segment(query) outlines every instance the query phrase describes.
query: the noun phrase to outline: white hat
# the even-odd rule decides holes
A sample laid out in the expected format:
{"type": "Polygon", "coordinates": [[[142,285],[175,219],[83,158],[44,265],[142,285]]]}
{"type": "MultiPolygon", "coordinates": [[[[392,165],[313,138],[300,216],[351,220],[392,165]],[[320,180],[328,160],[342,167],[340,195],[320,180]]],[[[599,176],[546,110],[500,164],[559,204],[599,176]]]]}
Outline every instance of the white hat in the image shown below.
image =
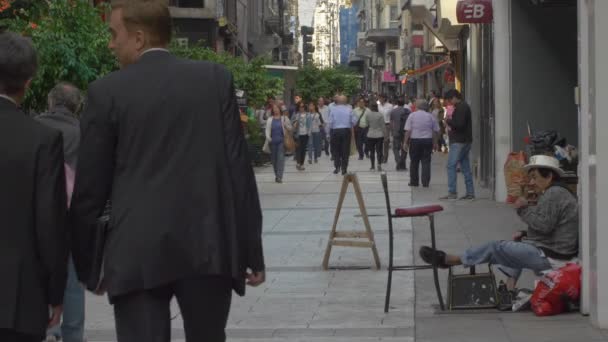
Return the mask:
{"type": "Polygon", "coordinates": [[[532,169],[549,169],[555,171],[560,177],[564,177],[565,173],[559,166],[559,161],[555,158],[551,156],[541,155],[535,155],[530,158],[530,163],[523,168],[528,172],[532,169]]]}

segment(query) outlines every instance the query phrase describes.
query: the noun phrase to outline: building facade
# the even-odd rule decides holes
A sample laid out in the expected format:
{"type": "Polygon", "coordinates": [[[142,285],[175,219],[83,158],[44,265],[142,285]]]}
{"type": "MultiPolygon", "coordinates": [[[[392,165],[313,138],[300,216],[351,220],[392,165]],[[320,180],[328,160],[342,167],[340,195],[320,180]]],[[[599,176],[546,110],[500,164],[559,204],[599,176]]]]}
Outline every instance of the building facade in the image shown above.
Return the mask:
{"type": "Polygon", "coordinates": [[[319,66],[324,67],[330,67],[340,64],[340,8],[345,5],[345,0],[318,0],[314,10],[313,25],[315,32],[313,36],[313,42],[315,49],[313,56],[314,63],[319,66]]]}

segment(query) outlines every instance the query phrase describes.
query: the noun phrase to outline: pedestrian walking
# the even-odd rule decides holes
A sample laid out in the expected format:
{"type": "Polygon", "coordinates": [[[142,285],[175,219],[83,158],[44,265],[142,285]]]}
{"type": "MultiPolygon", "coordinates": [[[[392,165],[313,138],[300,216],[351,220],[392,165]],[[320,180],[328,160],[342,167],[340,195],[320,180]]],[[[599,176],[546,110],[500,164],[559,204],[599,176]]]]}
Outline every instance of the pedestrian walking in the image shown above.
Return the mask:
{"type": "Polygon", "coordinates": [[[405,108],[405,102],[402,98],[397,101],[397,107],[391,111],[390,118],[390,131],[393,138],[393,152],[397,171],[403,171],[407,170],[406,164],[407,152],[403,149],[405,133],[404,128],[410,113],[409,109],[405,108]]]}
{"type": "Polygon", "coordinates": [[[330,110],[330,129],[332,130],[332,134],[331,138],[335,169],[333,174],[337,174],[341,171],[344,176],[348,171],[348,167],[351,145],[351,140],[354,134],[353,128],[358,119],[353,113],[352,108],[347,103],[347,96],[339,96],[337,104],[330,110]]]}
{"type": "Polygon", "coordinates": [[[291,134],[292,128],[290,120],[282,114],[281,110],[278,105],[274,105],[272,109],[272,117],[267,121],[265,133],[266,139],[269,145],[271,153],[271,161],[275,175],[275,183],[283,183],[283,178],[285,163],[285,134],[291,134]]]}
{"type": "Polygon", "coordinates": [[[475,194],[469,156],[471,149],[473,139],[472,132],[472,116],[470,106],[464,101],[459,91],[453,89],[446,93],[445,97],[454,107],[453,113],[446,119],[447,126],[449,134],[449,148],[447,172],[448,172],[448,195],[440,199],[446,200],[453,200],[458,198],[457,187],[457,168],[459,164],[465,180],[466,188],[466,195],[460,199],[465,200],[475,200],[475,194]]]}
{"type": "Polygon", "coordinates": [[[377,157],[377,170],[382,171],[381,165],[383,161],[383,145],[386,133],[386,129],[384,117],[378,110],[378,104],[372,103],[369,111],[366,112],[366,122],[368,123],[369,127],[367,134],[368,149],[370,153],[371,171],[375,171],[375,157],[377,157]]]}
{"type": "MultiPolygon", "coordinates": [[[[386,95],[382,94],[379,98],[379,112],[384,116],[386,128],[388,130],[390,130],[390,115],[394,107],[388,100],[386,95]]],[[[390,147],[390,135],[386,135],[383,145],[383,159],[384,157],[383,163],[387,163],[390,147]]]]}
{"type": "Polygon", "coordinates": [[[440,128],[439,143],[438,148],[438,152],[447,151],[447,147],[446,142],[444,138],[445,132],[445,111],[443,107],[441,99],[439,97],[435,97],[432,103],[432,113],[438,121],[440,128]]]}
{"type": "Polygon", "coordinates": [[[370,111],[364,98],[359,98],[357,102],[356,107],[353,111],[358,120],[354,127],[356,147],[359,155],[359,160],[363,160],[366,155],[369,155],[369,150],[366,145],[366,142],[368,134],[368,124],[366,118],[366,114],[370,111]]]}
{"type": "Polygon", "coordinates": [[[311,115],[311,133],[308,145],[308,158],[309,164],[315,163],[318,163],[318,159],[321,155],[321,137],[322,135],[321,130],[324,124],[324,120],[318,110],[318,108],[315,102],[310,102],[308,106],[308,110],[311,115]]]}
{"type": "Polygon", "coordinates": [[[428,112],[429,108],[428,103],[423,99],[416,100],[416,111],[409,115],[405,127],[405,149],[410,151],[410,181],[409,186],[414,187],[419,186],[421,179],[423,187],[429,187],[431,178],[431,158],[433,150],[437,145],[439,130],[439,126],[434,116],[428,112]],[[421,177],[420,176],[420,164],[422,164],[421,177]]]}
{"type": "Polygon", "coordinates": [[[307,111],[307,107],[304,102],[300,102],[296,113],[294,117],[293,122],[294,129],[297,135],[298,146],[296,152],[296,160],[297,164],[296,168],[300,171],[305,170],[304,163],[306,155],[306,151],[308,146],[308,142],[312,131],[312,115],[307,111]]]}
{"type": "MultiPolygon", "coordinates": [[[[66,173],[66,182],[73,185],[74,179],[74,170],[76,170],[80,137],[80,124],[76,114],[81,110],[82,100],[81,90],[69,83],[63,82],[56,85],[50,92],[48,96],[48,112],[36,117],[39,122],[62,133],[66,173]]],[[[85,291],[77,277],[73,262],[70,257],[68,268],[68,275],[63,304],[63,313],[61,324],[54,327],[47,332],[47,342],[60,340],[66,342],[84,342],[85,306],[85,291]]],[[[68,203],[72,192],[68,191],[68,203]]]]}
{"type": "Polygon", "coordinates": [[[330,156],[330,132],[328,124],[329,118],[329,108],[326,104],[325,98],[321,97],[318,101],[318,110],[323,120],[324,124],[321,128],[322,148],[326,155],[326,156],[330,156]]]}
{"type": "Polygon", "coordinates": [[[184,60],[176,57],[167,50],[173,30],[170,11],[165,0],[118,0],[113,2],[109,22],[112,35],[110,45],[122,69],[96,81],[89,86],[87,105],[81,117],[82,134],[76,181],[70,215],[71,219],[74,261],[80,280],[86,280],[91,275],[92,245],[97,218],[109,200],[112,204],[109,235],[105,245],[103,286],[113,304],[117,342],[171,341],[170,305],[173,298],[177,298],[187,342],[202,341],[223,342],[233,291],[243,296],[246,284],[256,287],[265,281],[262,241],[262,215],[256,183],[245,137],[241,128],[233,77],[223,66],[214,63],[184,60]]]}
{"type": "Polygon", "coordinates": [[[39,342],[45,339],[47,329],[59,325],[62,313],[67,273],[68,244],[66,184],[64,166],[63,140],[61,132],[37,122],[23,113],[19,108],[29,85],[36,73],[37,65],[37,54],[30,40],[14,33],[0,33],[0,156],[0,216],[2,220],[0,227],[0,273],[2,277],[0,284],[0,342],[39,342]]]}

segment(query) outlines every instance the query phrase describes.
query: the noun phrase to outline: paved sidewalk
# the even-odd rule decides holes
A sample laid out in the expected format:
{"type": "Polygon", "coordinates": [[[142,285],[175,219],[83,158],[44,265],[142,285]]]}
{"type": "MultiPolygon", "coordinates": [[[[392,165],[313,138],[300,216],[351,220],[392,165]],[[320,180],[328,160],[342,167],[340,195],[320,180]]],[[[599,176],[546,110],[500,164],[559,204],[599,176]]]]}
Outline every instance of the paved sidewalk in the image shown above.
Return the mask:
{"type": "MultiPolygon", "coordinates": [[[[287,342],[361,342],[382,341],[405,342],[414,340],[414,272],[397,272],[393,279],[392,310],[387,316],[383,311],[387,271],[373,269],[373,259],[370,249],[334,247],[330,263],[333,267],[358,267],[364,269],[323,271],[321,265],[343,177],[334,174],[328,157],[323,156],[319,164],[306,165],[306,172],[297,172],[293,160],[289,159],[283,184],[275,184],[271,167],[256,170],[264,216],[264,238],[268,277],[267,283],[262,288],[248,289],[248,295],[243,298],[234,297],[228,328],[229,341],[239,342],[252,341],[287,342]]],[[[359,161],[351,159],[350,171],[357,172],[369,214],[376,216],[369,218],[375,234],[382,263],[386,268],[388,237],[385,203],[379,172],[369,172],[369,160],[359,161]]],[[[87,333],[90,342],[115,341],[112,313],[105,298],[89,296],[87,302],[87,333]]],[[[411,205],[411,192],[407,185],[407,173],[394,171],[394,165],[389,163],[387,167],[391,185],[392,202],[404,206],[411,205]]],[[[411,263],[412,253],[412,237],[411,220],[400,220],[396,227],[397,260],[411,263]]],[[[339,230],[364,230],[351,186],[339,222],[339,230]]],[[[175,341],[183,341],[182,323],[178,316],[173,324],[175,341]]]]}
{"type": "MultiPolygon", "coordinates": [[[[416,271],[416,342],[437,342],[441,341],[460,342],[492,341],[499,342],[533,342],[608,341],[607,334],[592,327],[588,318],[576,313],[542,318],[536,317],[532,312],[518,313],[497,313],[469,314],[465,313],[451,314],[436,314],[434,306],[437,302],[431,271],[416,271]]],[[[472,202],[441,202],[446,210],[436,216],[438,247],[449,252],[459,252],[471,246],[491,240],[510,239],[513,231],[525,228],[513,210],[509,206],[489,200],[489,195],[477,189],[479,200],[472,202]]],[[[439,203],[437,199],[447,193],[447,177],[445,169],[447,156],[435,153],[432,172],[433,178],[430,189],[416,189],[413,193],[414,204],[439,203]]],[[[417,219],[413,221],[414,231],[414,254],[417,262],[421,262],[417,252],[420,246],[429,244],[428,220],[417,219]]],[[[519,287],[533,288],[533,275],[527,272],[520,282],[519,287]]],[[[443,271],[441,283],[444,296],[446,298],[447,278],[447,271],[443,271]]],[[[459,191],[465,191],[461,173],[459,176],[459,191]]]]}

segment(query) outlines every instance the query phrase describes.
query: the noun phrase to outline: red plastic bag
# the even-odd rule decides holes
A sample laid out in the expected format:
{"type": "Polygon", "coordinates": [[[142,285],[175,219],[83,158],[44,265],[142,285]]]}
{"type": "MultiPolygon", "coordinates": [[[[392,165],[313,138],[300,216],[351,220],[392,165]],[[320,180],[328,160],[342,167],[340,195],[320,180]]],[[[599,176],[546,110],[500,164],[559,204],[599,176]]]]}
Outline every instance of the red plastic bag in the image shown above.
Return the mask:
{"type": "Polygon", "coordinates": [[[570,263],[558,270],[547,273],[539,282],[530,301],[532,309],[537,316],[547,316],[560,314],[566,310],[566,304],[570,301],[578,301],[580,297],[581,283],[581,267],[577,264],[570,263]]]}

